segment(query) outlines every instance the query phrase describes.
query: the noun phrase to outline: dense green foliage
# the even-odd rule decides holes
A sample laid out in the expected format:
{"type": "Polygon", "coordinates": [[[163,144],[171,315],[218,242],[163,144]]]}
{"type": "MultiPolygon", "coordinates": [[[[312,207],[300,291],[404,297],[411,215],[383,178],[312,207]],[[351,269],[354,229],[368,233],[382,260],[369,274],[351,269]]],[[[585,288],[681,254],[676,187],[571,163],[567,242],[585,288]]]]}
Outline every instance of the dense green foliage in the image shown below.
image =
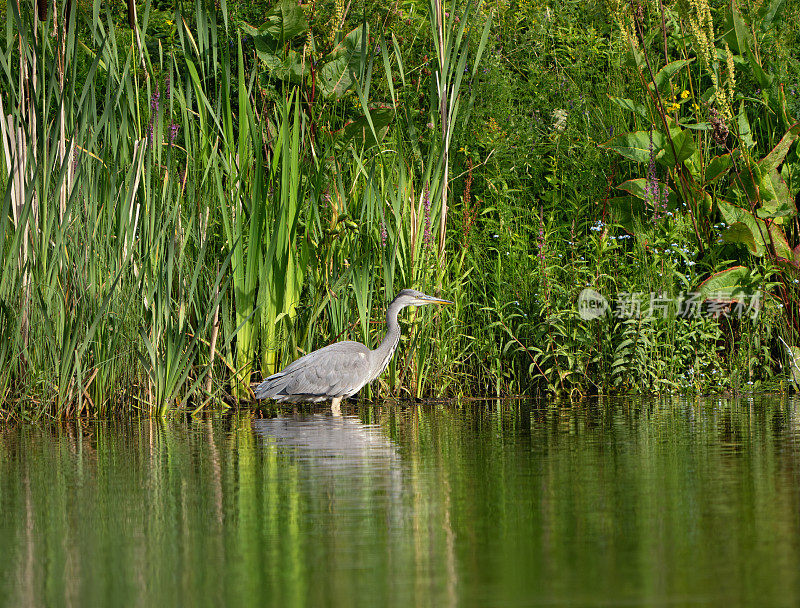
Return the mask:
{"type": "Polygon", "coordinates": [[[404,345],[374,393],[402,395],[553,393],[575,397],[593,393],[751,390],[779,386],[790,378],[791,346],[800,340],[798,218],[800,107],[800,9],[789,2],[766,0],[742,6],[695,1],[633,3],[531,2],[348,4],[342,2],[240,2],[139,4],[135,30],[122,10],[75,2],[69,21],[62,14],[37,23],[31,5],[9,2],[2,48],[3,143],[0,303],[0,398],[8,415],[107,413],[112,410],[198,408],[248,397],[250,383],[310,350],[347,337],[376,345],[386,304],[402,286],[441,294],[457,303],[447,311],[408,314],[404,345]],[[613,313],[598,319],[581,318],[578,295],[589,286],[607,298],[613,313]],[[642,314],[619,314],[637,300],[642,314]],[[692,298],[703,306],[680,314],[692,298]]]}

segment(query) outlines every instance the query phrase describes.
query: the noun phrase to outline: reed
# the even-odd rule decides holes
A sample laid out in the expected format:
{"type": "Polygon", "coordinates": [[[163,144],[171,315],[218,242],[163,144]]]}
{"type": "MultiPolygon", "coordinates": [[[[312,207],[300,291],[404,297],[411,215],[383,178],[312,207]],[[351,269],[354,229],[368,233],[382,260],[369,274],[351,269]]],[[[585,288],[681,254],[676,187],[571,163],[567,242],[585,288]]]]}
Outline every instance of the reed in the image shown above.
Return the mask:
{"type": "MultiPolygon", "coordinates": [[[[41,22],[31,4],[9,1],[0,57],[0,157],[3,161],[0,225],[0,409],[16,417],[100,415],[137,409],[160,414],[250,399],[250,384],[307,352],[336,340],[353,339],[375,346],[383,332],[384,307],[403,286],[441,294],[457,304],[432,316],[408,312],[401,350],[371,394],[445,395],[475,389],[495,394],[531,390],[567,395],[684,386],[680,374],[696,351],[721,365],[718,344],[728,334],[713,323],[615,324],[589,326],[574,314],[578,287],[592,285],[604,292],[689,289],[736,257],[729,244],[718,244],[711,215],[676,217],[665,230],[620,215],[613,187],[635,175],[595,144],[617,127],[642,132],[642,107],[624,97],[625,80],[614,70],[617,97],[584,102],[565,90],[516,99],[524,84],[494,94],[491,74],[507,68],[499,37],[508,36],[508,12],[498,8],[491,16],[478,4],[430,2],[422,12],[408,7],[409,26],[391,28],[341,9],[327,44],[302,10],[286,2],[269,19],[288,19],[276,42],[269,29],[243,27],[222,2],[218,10],[199,1],[174,13],[174,40],[153,37],[153,11],[146,5],[132,30],[120,25],[99,1],[65,16],[63,5],[41,22]],[[507,122],[478,93],[521,106],[546,101],[564,113],[564,131],[546,123],[554,108],[509,108],[507,122]],[[691,264],[651,255],[652,245],[698,240],[698,252],[680,251],[691,264]],[[527,136],[514,139],[512,118],[527,136]],[[639,239],[613,241],[625,230],[639,239]],[[615,175],[609,184],[596,179],[601,174],[615,175]]],[[[786,100],[772,92],[784,133],[777,139],[768,119],[752,119],[753,132],[787,155],[781,169],[789,185],[797,164],[786,100]]],[[[563,64],[564,32],[553,29],[521,73],[535,74],[548,56],[563,64]]],[[[749,377],[768,342],[748,333],[748,362],[734,373],[749,377]]],[[[763,276],[781,276],[785,309],[796,295],[793,270],[763,276]]],[[[775,163],[778,156],[753,141],[750,156],[775,163]]],[[[677,171],[699,180],[685,158],[668,182],[683,187],[677,171]]],[[[682,135],[710,147],[710,126],[682,135]]],[[[668,76],[698,81],[689,61],[668,76]]],[[[715,179],[708,191],[750,192],[715,179]]],[[[739,108],[738,128],[746,130],[747,111],[739,108]]],[[[743,175],[756,164],[737,157],[743,175]]],[[[785,236],[795,244],[796,230],[786,222],[785,236]]],[[[559,15],[546,12],[537,32],[559,15]]]]}

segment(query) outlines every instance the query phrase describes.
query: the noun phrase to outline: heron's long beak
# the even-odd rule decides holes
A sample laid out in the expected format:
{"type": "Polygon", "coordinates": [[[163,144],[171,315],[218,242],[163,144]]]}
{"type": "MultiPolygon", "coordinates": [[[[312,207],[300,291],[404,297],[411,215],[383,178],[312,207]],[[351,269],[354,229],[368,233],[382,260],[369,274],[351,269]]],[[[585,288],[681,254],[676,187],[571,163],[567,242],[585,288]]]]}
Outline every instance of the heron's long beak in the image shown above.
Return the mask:
{"type": "Polygon", "coordinates": [[[443,299],[425,295],[425,303],[436,304],[454,304],[454,302],[443,299]]]}

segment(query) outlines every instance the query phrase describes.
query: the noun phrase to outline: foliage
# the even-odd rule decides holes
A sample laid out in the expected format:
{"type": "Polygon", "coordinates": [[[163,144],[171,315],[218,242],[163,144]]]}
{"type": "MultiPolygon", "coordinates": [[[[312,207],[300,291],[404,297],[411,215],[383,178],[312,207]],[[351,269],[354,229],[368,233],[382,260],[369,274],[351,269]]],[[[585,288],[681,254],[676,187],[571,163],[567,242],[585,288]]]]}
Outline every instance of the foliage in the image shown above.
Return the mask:
{"type": "Polygon", "coordinates": [[[797,8],[776,0],[741,9],[685,2],[591,5],[571,0],[552,6],[540,1],[374,5],[337,2],[195,4],[174,10],[164,3],[140,4],[134,30],[118,7],[73,5],[70,17],[60,12],[37,24],[30,5],[12,2],[0,57],[4,150],[0,324],[0,388],[6,413],[16,416],[99,414],[135,408],[165,412],[249,399],[249,383],[315,348],[343,338],[378,343],[386,304],[400,288],[413,286],[456,301],[452,311],[407,315],[403,347],[371,394],[549,393],[575,398],[595,393],[744,390],[786,379],[786,347],[799,341],[798,292],[800,253],[797,210],[800,83],[796,78],[797,8]],[[576,303],[585,287],[604,295],[615,310],[634,294],[647,304],[638,314],[582,319],[576,303]],[[724,316],[757,295],[762,306],[754,316],[724,316]],[[704,315],[677,310],[690,294],[699,294],[704,315]],[[652,308],[657,297],[672,302],[666,309],[652,308]]]}

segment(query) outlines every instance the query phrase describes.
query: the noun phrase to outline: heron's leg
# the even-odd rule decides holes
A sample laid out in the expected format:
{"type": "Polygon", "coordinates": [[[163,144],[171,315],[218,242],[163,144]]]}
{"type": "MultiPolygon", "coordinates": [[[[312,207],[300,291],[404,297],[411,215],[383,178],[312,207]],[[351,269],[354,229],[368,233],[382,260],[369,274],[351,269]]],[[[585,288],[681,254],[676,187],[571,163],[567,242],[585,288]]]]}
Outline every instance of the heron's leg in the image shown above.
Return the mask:
{"type": "Polygon", "coordinates": [[[334,397],[331,402],[331,408],[333,416],[342,416],[341,411],[340,404],[342,400],[342,397],[334,397]]]}

